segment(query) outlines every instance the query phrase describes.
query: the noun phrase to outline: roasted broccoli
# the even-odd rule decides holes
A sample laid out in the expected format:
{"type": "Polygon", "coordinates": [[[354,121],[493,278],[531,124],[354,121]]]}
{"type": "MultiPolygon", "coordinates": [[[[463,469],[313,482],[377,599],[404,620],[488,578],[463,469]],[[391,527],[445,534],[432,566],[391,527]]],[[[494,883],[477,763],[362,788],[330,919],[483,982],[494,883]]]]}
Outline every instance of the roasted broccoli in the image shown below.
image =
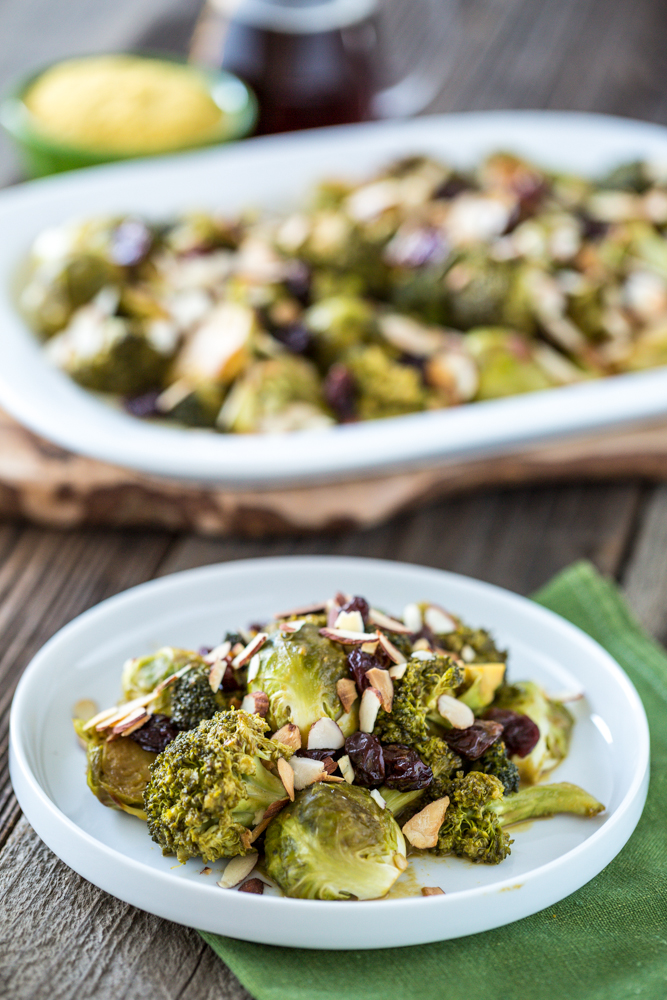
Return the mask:
{"type": "Polygon", "coordinates": [[[447,656],[435,654],[427,658],[410,658],[403,677],[395,680],[392,712],[388,713],[381,709],[378,715],[373,732],[384,743],[403,744],[415,748],[426,741],[430,734],[427,718],[431,717],[442,723],[437,711],[437,701],[440,695],[453,693],[463,680],[463,669],[447,656]]]}
{"type": "Polygon", "coordinates": [[[505,794],[518,792],[520,779],[519,771],[515,763],[509,758],[505,744],[500,740],[496,740],[478,759],[471,763],[470,770],[492,775],[497,778],[503,786],[505,794]]]}
{"type": "Polygon", "coordinates": [[[159,754],[150,770],[150,778],[144,794],[144,806],[151,836],[162,848],[164,854],[175,854],[180,862],[200,855],[205,862],[248,853],[250,846],[248,829],[271,803],[285,797],[285,790],[280,780],[264,766],[263,761],[275,763],[279,757],[289,758],[292,750],[265,737],[269,726],[258,716],[230,709],[199,725],[197,729],[182,733],[159,754]]]}
{"type": "Polygon", "coordinates": [[[320,782],[307,787],[271,821],[267,830],[265,845],[266,870],[288,896],[313,899],[372,899],[384,896],[407,865],[404,836],[388,808],[382,808],[367,789],[347,784],[329,784],[320,782]]]}
{"type": "Polygon", "coordinates": [[[494,707],[506,709],[529,716],[539,728],[540,738],[532,751],[525,757],[514,756],[521,778],[527,782],[534,783],[557,766],[568,754],[571,735],[574,720],[571,714],[563,704],[548,697],[539,685],[531,681],[524,681],[500,687],[494,701],[494,707]]]}
{"type": "Polygon", "coordinates": [[[460,775],[451,783],[448,793],[450,800],[434,853],[442,855],[453,854],[477,862],[497,864],[508,856],[512,842],[503,828],[526,820],[561,813],[572,813],[592,817],[606,808],[592,796],[576,785],[565,783],[532,787],[504,796],[502,783],[495,776],[472,770],[466,776],[460,775]]]}
{"type": "Polygon", "coordinates": [[[298,725],[305,743],[310,727],[325,715],[337,721],[346,736],[357,730],[357,702],[352,708],[350,714],[344,715],[336,688],[337,680],[349,677],[347,654],[342,646],[320,635],[318,622],[308,620],[293,634],[285,634],[279,631],[273,632],[259,652],[259,669],[248,686],[248,691],[263,691],[269,698],[268,720],[274,732],[289,722],[298,725]]]}

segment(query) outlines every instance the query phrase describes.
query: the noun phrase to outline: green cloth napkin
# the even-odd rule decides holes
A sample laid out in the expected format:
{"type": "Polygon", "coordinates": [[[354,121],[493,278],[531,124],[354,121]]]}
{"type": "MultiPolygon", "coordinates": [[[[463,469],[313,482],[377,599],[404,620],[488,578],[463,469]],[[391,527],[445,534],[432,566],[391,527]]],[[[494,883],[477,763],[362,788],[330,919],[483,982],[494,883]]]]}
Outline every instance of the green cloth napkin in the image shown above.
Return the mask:
{"type": "Polygon", "coordinates": [[[579,562],[561,573],[535,596],[535,600],[573,622],[600,643],[622,665],[638,689],[648,715],[651,731],[652,778],[648,800],[640,824],[624,849],[595,879],[561,902],[521,921],[478,935],[420,946],[372,951],[314,951],[253,944],[207,933],[202,936],[257,1000],[404,1000],[624,1000],[629,997],[656,1000],[667,999],[667,664],[666,653],[643,632],[612,582],[603,579],[589,563],[579,562]]]}

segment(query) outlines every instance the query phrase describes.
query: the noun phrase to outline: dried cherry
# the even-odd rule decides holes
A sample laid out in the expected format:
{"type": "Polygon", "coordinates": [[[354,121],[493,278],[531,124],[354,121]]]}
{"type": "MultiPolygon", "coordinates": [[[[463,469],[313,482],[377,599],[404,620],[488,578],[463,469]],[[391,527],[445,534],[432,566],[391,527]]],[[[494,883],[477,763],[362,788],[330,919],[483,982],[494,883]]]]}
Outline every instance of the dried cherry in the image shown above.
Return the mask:
{"type": "Polygon", "coordinates": [[[360,649],[355,647],[348,655],[348,666],[357,686],[358,691],[362,693],[370,684],[366,678],[366,673],[373,668],[385,669],[387,662],[376,655],[364,652],[360,649]]]}
{"type": "Polygon", "coordinates": [[[352,599],[344,604],[341,609],[342,612],[351,612],[356,611],[360,612],[365,625],[367,624],[370,608],[368,603],[362,596],[354,596],[352,599]]]}
{"type": "Polygon", "coordinates": [[[323,386],[324,394],[326,401],[333,411],[338,421],[344,423],[354,421],[357,417],[357,393],[356,384],[352,374],[346,366],[340,363],[334,363],[330,368],[325,377],[323,386]]]}
{"type": "Polygon", "coordinates": [[[503,726],[498,722],[487,720],[476,720],[474,724],[465,729],[451,729],[442,733],[442,737],[448,745],[463,757],[469,760],[477,760],[503,733],[503,726]]]}
{"type": "Polygon", "coordinates": [[[397,744],[383,745],[383,750],[385,766],[385,779],[384,784],[389,788],[404,791],[416,790],[428,787],[433,779],[433,773],[430,767],[422,761],[416,751],[406,746],[397,744]]]}
{"type": "Polygon", "coordinates": [[[385,776],[385,765],[383,749],[378,739],[370,734],[357,732],[345,740],[345,752],[349,757],[355,776],[355,784],[369,788],[377,788],[383,784],[385,776]]]}
{"type": "Polygon", "coordinates": [[[138,744],[144,750],[155,753],[160,753],[181,731],[168,716],[154,713],[142,727],[129,734],[129,738],[138,744]]]}
{"type": "Polygon", "coordinates": [[[536,723],[528,716],[508,709],[490,708],[485,714],[485,718],[501,724],[503,728],[502,737],[510,756],[517,755],[521,757],[527,756],[534,748],[540,737],[540,730],[536,723]]]}

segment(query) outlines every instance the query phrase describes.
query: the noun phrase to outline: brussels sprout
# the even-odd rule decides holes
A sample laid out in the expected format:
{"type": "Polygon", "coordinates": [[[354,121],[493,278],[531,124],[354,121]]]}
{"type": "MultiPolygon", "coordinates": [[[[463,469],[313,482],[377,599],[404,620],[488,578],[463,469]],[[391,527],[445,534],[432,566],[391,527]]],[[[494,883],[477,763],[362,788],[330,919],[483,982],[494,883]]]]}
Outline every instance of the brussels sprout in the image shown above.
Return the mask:
{"type": "Polygon", "coordinates": [[[513,756],[513,760],[518,767],[521,779],[530,783],[535,783],[552,770],[567,757],[574,720],[571,714],[563,704],[549,698],[538,684],[528,681],[524,681],[499,688],[494,701],[494,707],[510,710],[530,717],[539,728],[540,738],[532,751],[525,757],[513,756]]]}
{"type": "Polygon", "coordinates": [[[129,659],[124,664],[121,677],[121,685],[124,696],[128,701],[154,691],[159,683],[177,672],[190,662],[202,659],[192,651],[171,647],[163,647],[155,653],[146,656],[129,659]]]}
{"type": "Polygon", "coordinates": [[[76,310],[90,301],[104,286],[120,281],[121,270],[102,258],[89,253],[80,253],[55,263],[51,261],[40,262],[35,260],[31,264],[27,282],[21,293],[20,304],[27,321],[35,331],[45,337],[50,337],[65,327],[76,310]]]}
{"type": "Polygon", "coordinates": [[[404,837],[389,808],[382,808],[366,789],[346,784],[315,783],[296,795],[295,801],[284,808],[268,826],[265,844],[266,870],[288,896],[312,899],[374,899],[385,895],[406,866],[406,849],[404,837]]]}
{"type": "Polygon", "coordinates": [[[479,368],[480,382],[477,398],[483,400],[546,389],[556,384],[536,362],[530,342],[514,331],[502,328],[479,328],[468,333],[466,337],[466,347],[478,364],[479,368]]]}
{"type": "Polygon", "coordinates": [[[392,359],[387,350],[377,344],[352,350],[345,358],[346,365],[354,377],[358,392],[358,412],[361,419],[377,419],[424,410],[429,403],[429,393],[422,381],[420,373],[415,367],[398,362],[392,359]]]}
{"type": "Polygon", "coordinates": [[[325,410],[319,378],[314,366],[304,359],[293,355],[284,354],[274,358],[255,362],[234,385],[226,399],[217,422],[222,429],[239,433],[268,432],[283,430],[294,430],[331,424],[332,420],[325,410]]]}
{"type": "Polygon", "coordinates": [[[362,298],[349,295],[339,295],[326,299],[322,299],[308,309],[303,317],[306,327],[313,335],[313,347],[318,363],[325,368],[338,359],[342,353],[359,344],[367,342],[375,332],[376,325],[373,311],[370,305],[362,298]]]}
{"type": "Polygon", "coordinates": [[[74,720],[75,732],[86,745],[87,763],[87,781],[91,790],[103,805],[130,813],[142,819],[147,819],[143,807],[143,794],[150,777],[150,767],[158,755],[142,748],[132,739],[122,737],[109,742],[93,730],[84,730],[82,720],[74,720]]]}
{"type": "Polygon", "coordinates": [[[327,716],[337,721],[347,736],[357,729],[357,702],[349,715],[345,715],[336,689],[337,680],[349,677],[347,655],[343,647],[319,634],[319,622],[307,621],[298,631],[291,634],[273,632],[258,654],[259,660],[258,672],[248,685],[248,691],[264,691],[270,700],[268,720],[273,732],[290,722],[299,727],[305,745],[310,727],[320,718],[327,716]]]}

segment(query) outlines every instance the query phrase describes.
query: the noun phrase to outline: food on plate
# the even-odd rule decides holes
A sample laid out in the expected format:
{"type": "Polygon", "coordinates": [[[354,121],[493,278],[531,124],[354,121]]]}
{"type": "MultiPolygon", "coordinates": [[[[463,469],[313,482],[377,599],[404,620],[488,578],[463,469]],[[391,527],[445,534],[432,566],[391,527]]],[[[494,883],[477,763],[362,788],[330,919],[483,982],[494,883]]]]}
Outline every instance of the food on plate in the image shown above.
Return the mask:
{"type": "Polygon", "coordinates": [[[531,681],[507,682],[507,657],[486,629],[470,627],[453,613],[430,602],[408,603],[400,618],[374,607],[363,597],[339,592],[332,598],[274,616],[271,620],[226,634],[218,646],[197,651],[169,647],[126,661],[122,671],[123,702],[98,713],[83,699],[73,725],[87,752],[88,785],[102,804],[144,819],[154,842],[181,862],[200,857],[206,864],[233,858],[218,885],[228,889],[241,883],[256,866],[284,895],[316,899],[370,899],[384,896],[409,865],[411,854],[419,850],[497,865],[510,854],[508,826],[561,812],[593,817],[605,808],[590,794],[572,783],[542,784],[541,779],[567,757],[574,720],[566,706],[531,681]]]}
{"type": "Polygon", "coordinates": [[[546,171],[509,154],[498,153],[465,172],[419,155],[401,160],[362,182],[333,181],[320,184],[305,206],[288,214],[246,212],[234,218],[199,211],[162,224],[129,215],[73,222],[42,232],[34,242],[20,299],[21,310],[45,342],[46,357],[84,387],[116,398],[133,415],[228,433],[284,432],[395,416],[530,392],[667,363],[667,175],[647,164],[632,164],[596,181],[546,171]]]}

